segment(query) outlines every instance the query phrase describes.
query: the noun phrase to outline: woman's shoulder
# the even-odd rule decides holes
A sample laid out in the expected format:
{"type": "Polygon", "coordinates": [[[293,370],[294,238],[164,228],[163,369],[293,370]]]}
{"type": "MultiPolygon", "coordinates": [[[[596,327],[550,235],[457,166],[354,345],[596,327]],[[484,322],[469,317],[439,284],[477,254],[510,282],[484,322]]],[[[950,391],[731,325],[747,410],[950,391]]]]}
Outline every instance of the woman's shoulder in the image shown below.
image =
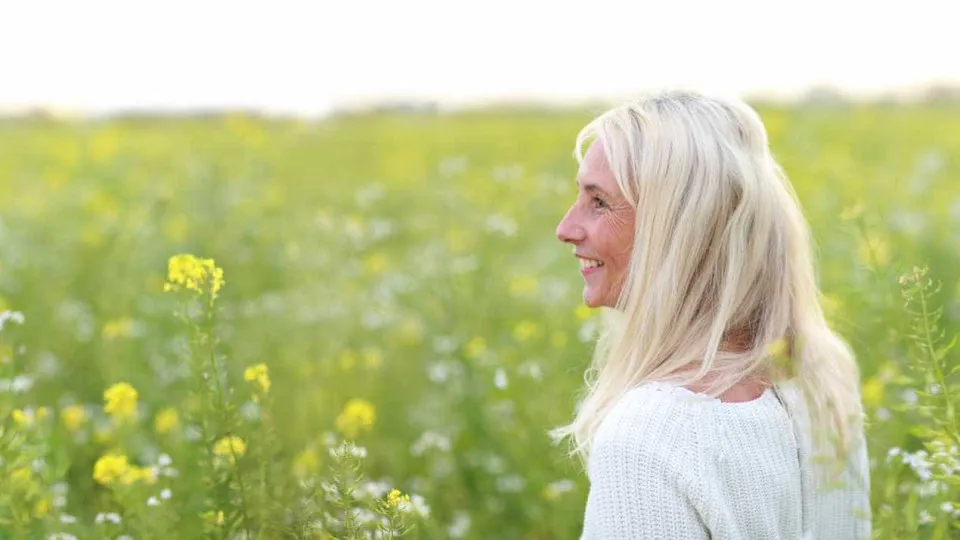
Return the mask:
{"type": "Polygon", "coordinates": [[[635,457],[639,459],[653,459],[682,455],[687,448],[694,448],[703,428],[711,422],[711,416],[706,409],[712,402],[708,396],[694,393],[680,387],[657,381],[645,382],[626,391],[611,407],[597,430],[593,451],[601,455],[612,452],[621,457],[635,457]]]}
{"type": "Polygon", "coordinates": [[[595,450],[601,453],[608,452],[624,453],[646,459],[668,457],[670,461],[679,456],[690,458],[712,440],[722,438],[727,429],[750,432],[756,423],[766,431],[771,423],[781,424],[786,428],[789,420],[773,389],[767,389],[758,399],[742,402],[725,402],[707,395],[695,392],[668,382],[648,381],[630,389],[613,405],[599,427],[595,441],[595,450]]]}

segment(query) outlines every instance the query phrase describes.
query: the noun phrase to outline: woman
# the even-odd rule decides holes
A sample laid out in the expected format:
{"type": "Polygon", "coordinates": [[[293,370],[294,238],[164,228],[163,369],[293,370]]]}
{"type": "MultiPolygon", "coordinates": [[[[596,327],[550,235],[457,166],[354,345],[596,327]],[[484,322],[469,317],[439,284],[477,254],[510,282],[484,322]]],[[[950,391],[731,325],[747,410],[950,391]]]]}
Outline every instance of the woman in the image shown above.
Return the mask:
{"type": "Polygon", "coordinates": [[[584,278],[583,299],[588,306],[609,308],[575,420],[552,434],[572,439],[574,453],[583,459],[591,482],[582,539],[840,540],[870,537],[869,477],[858,389],[859,372],[850,348],[829,329],[819,304],[810,235],[792,187],[771,154],[763,124],[753,109],[738,101],[712,98],[689,92],[668,92],[617,107],[596,118],[577,136],[578,197],[557,228],[558,239],[572,245],[584,278]],[[581,153],[587,139],[594,139],[584,157],[581,153]]]}

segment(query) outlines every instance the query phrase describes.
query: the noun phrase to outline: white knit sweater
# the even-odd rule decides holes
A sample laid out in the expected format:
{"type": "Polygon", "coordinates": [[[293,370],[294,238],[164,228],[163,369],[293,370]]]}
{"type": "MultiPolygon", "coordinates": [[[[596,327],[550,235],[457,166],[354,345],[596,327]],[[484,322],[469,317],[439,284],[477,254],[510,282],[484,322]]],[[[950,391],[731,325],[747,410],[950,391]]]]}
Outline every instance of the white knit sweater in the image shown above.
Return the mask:
{"type": "Polygon", "coordinates": [[[817,489],[808,418],[799,393],[793,386],[781,385],[778,391],[770,389],[753,401],[739,403],[725,402],[664,382],[649,382],[629,391],[611,410],[597,432],[587,466],[590,485],[581,540],[615,539],[646,540],[850,540],[870,537],[869,474],[866,449],[861,432],[860,444],[840,478],[846,487],[817,489]]]}

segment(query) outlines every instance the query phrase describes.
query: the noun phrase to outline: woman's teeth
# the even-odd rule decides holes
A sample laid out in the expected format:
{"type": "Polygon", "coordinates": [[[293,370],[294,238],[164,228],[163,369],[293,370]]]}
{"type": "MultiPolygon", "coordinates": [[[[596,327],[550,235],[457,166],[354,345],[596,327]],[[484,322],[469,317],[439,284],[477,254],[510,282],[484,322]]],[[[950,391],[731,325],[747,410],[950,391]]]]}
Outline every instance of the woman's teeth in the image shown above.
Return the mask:
{"type": "Polygon", "coordinates": [[[585,269],[603,266],[605,264],[597,260],[582,259],[581,257],[580,262],[581,269],[585,269]]]}

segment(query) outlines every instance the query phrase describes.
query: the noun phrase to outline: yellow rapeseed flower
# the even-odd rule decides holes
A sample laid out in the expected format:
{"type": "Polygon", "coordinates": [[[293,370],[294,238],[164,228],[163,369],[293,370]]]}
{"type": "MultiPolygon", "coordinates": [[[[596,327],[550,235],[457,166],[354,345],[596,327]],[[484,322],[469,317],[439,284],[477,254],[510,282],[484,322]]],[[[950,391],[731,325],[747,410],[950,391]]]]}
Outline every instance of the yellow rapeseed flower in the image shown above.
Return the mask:
{"type": "Polygon", "coordinates": [[[225,520],[225,516],[223,511],[214,512],[211,510],[201,514],[200,517],[206,522],[212,525],[220,526],[224,524],[225,520]]]}
{"type": "Polygon", "coordinates": [[[374,424],[376,417],[376,413],[374,405],[368,401],[363,399],[355,398],[348,401],[343,410],[336,420],[337,429],[347,438],[355,438],[361,431],[370,429],[374,424]]]}
{"type": "Polygon", "coordinates": [[[347,349],[340,355],[338,359],[340,367],[344,371],[351,371],[355,366],[357,362],[357,356],[355,352],[351,349],[347,349]]]}
{"type": "Polygon", "coordinates": [[[93,477],[96,482],[102,485],[107,486],[113,485],[119,482],[126,483],[130,479],[131,467],[126,456],[121,454],[106,454],[98,459],[94,466],[93,477]]]}
{"type": "Polygon", "coordinates": [[[154,425],[154,429],[158,434],[163,435],[171,432],[177,429],[180,425],[178,412],[172,408],[167,408],[158,412],[155,418],[154,425]]]}
{"type": "Polygon", "coordinates": [[[405,503],[409,503],[410,499],[409,495],[401,493],[398,489],[394,489],[388,493],[388,504],[393,507],[400,507],[401,504],[405,503]]]}
{"type": "Polygon", "coordinates": [[[11,413],[11,417],[15,424],[20,427],[27,427],[31,425],[33,421],[32,416],[27,414],[26,412],[20,409],[14,409],[11,413]]]}
{"type": "Polygon", "coordinates": [[[10,474],[11,487],[13,491],[27,493],[32,491],[38,487],[37,483],[30,468],[28,467],[21,467],[13,470],[10,474]]]}
{"type": "Polygon", "coordinates": [[[226,461],[232,465],[245,454],[247,447],[245,441],[240,437],[231,435],[222,438],[215,443],[213,450],[214,455],[226,461]]]}
{"type": "Polygon", "coordinates": [[[485,339],[479,336],[475,336],[469,341],[465,347],[465,353],[468,358],[475,359],[481,358],[485,353],[487,349],[485,339]]]}
{"type": "Polygon", "coordinates": [[[131,385],[125,382],[121,382],[112,386],[104,392],[104,398],[105,404],[104,409],[114,420],[119,422],[131,419],[136,417],[137,413],[138,393],[131,385]]]}
{"type": "Polygon", "coordinates": [[[224,284],[223,269],[216,266],[214,259],[201,259],[189,254],[178,254],[168,259],[168,281],[164,287],[164,291],[177,291],[183,288],[199,293],[210,292],[215,299],[224,284]]]}
{"type": "Polygon", "coordinates": [[[377,369],[382,364],[383,358],[380,348],[370,347],[363,350],[363,359],[365,367],[372,369],[377,369]]]}
{"type": "Polygon", "coordinates": [[[319,470],[320,462],[320,457],[316,451],[312,448],[306,448],[295,456],[293,460],[293,472],[296,477],[301,478],[306,478],[312,476],[319,470]]]}
{"type": "Polygon", "coordinates": [[[882,404],[884,392],[884,386],[882,381],[877,378],[870,378],[863,383],[861,389],[862,401],[869,406],[876,407],[882,404]]]}
{"type": "Polygon", "coordinates": [[[60,416],[61,421],[66,428],[70,431],[76,431],[82,428],[87,420],[87,416],[83,408],[78,405],[71,405],[66,407],[61,411],[60,416]]]}
{"type": "Polygon", "coordinates": [[[531,321],[520,321],[513,330],[514,338],[519,342],[525,342],[535,338],[539,333],[540,330],[538,325],[531,321]]]}
{"type": "Polygon", "coordinates": [[[268,368],[265,364],[262,363],[257,365],[246,368],[244,374],[245,380],[254,384],[257,388],[257,392],[263,394],[267,393],[269,391],[271,384],[268,368]]]}
{"type": "Polygon", "coordinates": [[[105,323],[101,331],[102,336],[108,340],[120,337],[129,337],[133,334],[134,326],[134,321],[129,317],[123,317],[110,320],[105,323]]]}
{"type": "Polygon", "coordinates": [[[51,501],[47,498],[42,498],[35,503],[34,508],[34,517],[38,518],[42,518],[49,514],[51,507],[51,501]]]}

